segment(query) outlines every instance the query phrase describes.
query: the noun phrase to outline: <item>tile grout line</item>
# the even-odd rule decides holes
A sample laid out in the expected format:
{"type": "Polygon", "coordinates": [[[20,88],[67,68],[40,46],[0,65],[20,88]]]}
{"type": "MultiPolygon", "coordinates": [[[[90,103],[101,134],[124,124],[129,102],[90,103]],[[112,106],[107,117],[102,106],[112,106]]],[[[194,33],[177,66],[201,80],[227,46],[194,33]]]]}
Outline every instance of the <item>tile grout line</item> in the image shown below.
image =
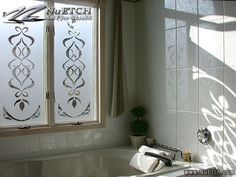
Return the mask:
{"type": "MultiPolygon", "coordinates": [[[[223,96],[225,97],[225,74],[226,70],[225,65],[225,22],[224,24],[225,20],[225,1],[221,2],[223,3],[223,63],[224,61],[223,66],[224,66],[223,73],[223,84],[224,82],[223,91],[223,96]]],[[[225,149],[224,151],[225,137],[225,99],[223,101],[223,123],[222,121],[223,125],[223,138],[222,136],[223,140],[222,147],[222,152],[221,156],[222,160],[222,170],[224,167],[224,157],[225,149]]]]}
{"type": "Polygon", "coordinates": [[[10,156],[12,156],[12,146],[11,137],[12,136],[8,137],[9,151],[10,156]]]}
{"type": "Polygon", "coordinates": [[[9,147],[10,145],[9,149],[10,147],[10,153],[12,156],[12,136],[10,136],[9,139],[9,147]]]}
{"type": "Polygon", "coordinates": [[[92,147],[94,143],[94,142],[93,138],[94,140],[94,129],[92,129],[92,138],[91,136],[92,142],[92,147]]]}
{"type": "Polygon", "coordinates": [[[176,132],[175,143],[177,148],[179,148],[178,145],[178,134],[177,136],[178,130],[178,117],[177,115],[178,111],[177,113],[178,99],[177,97],[178,93],[178,88],[177,90],[178,86],[177,88],[178,83],[177,74],[178,74],[177,65],[178,56],[177,49],[178,48],[177,45],[177,0],[175,0],[175,48],[176,46],[175,53],[176,61],[175,66],[176,70],[175,74],[176,72],[176,87],[175,85],[176,89],[176,105],[175,103],[176,109],[175,114],[176,132]]]}
{"type": "Polygon", "coordinates": [[[67,148],[66,146],[66,151],[69,152],[71,151],[71,147],[69,145],[69,136],[70,136],[68,131],[66,131],[66,144],[67,148]]]}
{"type": "MultiPolygon", "coordinates": [[[[197,20],[198,18],[197,23],[197,44],[198,42],[197,51],[197,57],[198,76],[197,82],[198,86],[197,85],[198,90],[197,97],[198,100],[196,101],[198,102],[197,106],[197,110],[198,116],[197,114],[198,120],[197,118],[198,123],[198,127],[196,128],[199,128],[200,124],[200,116],[199,112],[200,106],[200,87],[199,82],[200,84],[199,79],[199,67],[200,63],[199,65],[200,61],[199,63],[200,53],[199,46],[200,40],[199,25],[200,27],[199,22],[199,0],[197,0],[197,13],[198,17],[197,20]]],[[[198,141],[199,140],[196,140],[197,142],[197,149],[198,155],[199,157],[200,151],[200,145],[198,141]]],[[[198,156],[199,159],[200,161],[200,159],[198,156]]],[[[195,138],[197,139],[197,137],[195,138]]]]}
{"type": "Polygon", "coordinates": [[[41,142],[41,134],[38,134],[38,136],[39,140],[38,138],[39,146],[39,156],[42,157],[42,153],[41,142]]]}
{"type": "MultiPolygon", "coordinates": [[[[170,28],[172,27],[164,29],[164,31],[168,31],[180,28],[186,27],[188,25],[185,25],[177,26],[176,20],[177,21],[175,18],[175,27],[170,28]]],[[[176,13],[176,12],[175,11],[175,13],[176,13]]],[[[175,17],[176,19],[176,16],[175,17]]]]}
{"type": "Polygon", "coordinates": [[[177,112],[184,113],[194,114],[198,114],[198,112],[190,111],[188,110],[184,110],[176,109],[177,112]]]}
{"type": "MultiPolygon", "coordinates": [[[[236,67],[236,64],[235,66],[231,66],[231,67],[227,66],[229,67],[225,66],[226,67],[220,66],[213,66],[201,67],[197,67],[200,69],[210,69],[208,70],[213,69],[227,69],[233,67],[236,67]]],[[[185,68],[166,68],[164,69],[168,71],[169,70],[176,70],[181,71],[192,70],[192,68],[191,67],[187,67],[185,68]]]]}

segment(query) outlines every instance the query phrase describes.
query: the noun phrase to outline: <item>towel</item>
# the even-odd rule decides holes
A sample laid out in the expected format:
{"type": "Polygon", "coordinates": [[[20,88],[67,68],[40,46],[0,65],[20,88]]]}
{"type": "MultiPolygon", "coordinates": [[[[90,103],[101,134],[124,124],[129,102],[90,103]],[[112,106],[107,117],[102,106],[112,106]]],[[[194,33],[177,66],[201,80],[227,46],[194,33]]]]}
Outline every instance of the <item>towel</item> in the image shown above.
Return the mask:
{"type": "Polygon", "coordinates": [[[149,156],[147,156],[139,152],[132,157],[132,158],[129,164],[131,166],[138,170],[143,172],[146,173],[151,173],[159,170],[165,166],[165,165],[162,161],[157,159],[157,158],[149,156]]]}

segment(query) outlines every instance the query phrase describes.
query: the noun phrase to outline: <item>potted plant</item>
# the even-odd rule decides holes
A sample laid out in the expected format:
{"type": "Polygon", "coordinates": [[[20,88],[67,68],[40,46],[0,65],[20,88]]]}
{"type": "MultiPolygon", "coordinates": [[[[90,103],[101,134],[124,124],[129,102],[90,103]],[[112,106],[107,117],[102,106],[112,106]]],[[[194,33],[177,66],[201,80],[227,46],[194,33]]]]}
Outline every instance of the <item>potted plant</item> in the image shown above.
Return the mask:
{"type": "Polygon", "coordinates": [[[147,133],[148,126],[147,122],[143,119],[143,115],[144,116],[146,112],[144,107],[142,106],[137,106],[132,109],[131,112],[135,118],[136,119],[132,121],[130,125],[130,128],[132,132],[132,135],[130,135],[132,146],[138,148],[142,145],[144,144],[146,136],[145,135],[146,131],[147,133]]]}

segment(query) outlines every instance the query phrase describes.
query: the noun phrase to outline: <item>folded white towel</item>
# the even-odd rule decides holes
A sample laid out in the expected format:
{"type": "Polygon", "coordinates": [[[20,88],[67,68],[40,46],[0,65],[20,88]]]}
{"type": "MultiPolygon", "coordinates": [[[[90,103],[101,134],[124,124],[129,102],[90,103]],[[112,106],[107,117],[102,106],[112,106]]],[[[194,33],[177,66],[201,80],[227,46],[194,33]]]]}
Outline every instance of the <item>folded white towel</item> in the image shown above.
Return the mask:
{"type": "Polygon", "coordinates": [[[154,157],[148,156],[147,156],[141,153],[136,153],[132,158],[129,164],[131,166],[138,170],[139,170],[145,173],[149,173],[159,170],[165,166],[165,164],[161,161],[154,157]]]}
{"type": "Polygon", "coordinates": [[[143,145],[139,148],[139,152],[143,154],[145,154],[145,152],[149,152],[160,155],[164,155],[169,157],[172,158],[172,153],[160,150],[160,149],[151,148],[147,146],[143,145]]]}

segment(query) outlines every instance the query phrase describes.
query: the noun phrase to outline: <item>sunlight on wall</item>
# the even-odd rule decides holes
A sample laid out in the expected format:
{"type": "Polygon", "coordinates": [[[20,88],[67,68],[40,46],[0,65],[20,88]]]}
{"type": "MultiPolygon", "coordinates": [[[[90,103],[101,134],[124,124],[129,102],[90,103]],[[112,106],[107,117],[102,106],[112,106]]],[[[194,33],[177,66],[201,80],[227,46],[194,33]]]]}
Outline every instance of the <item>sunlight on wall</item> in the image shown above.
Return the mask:
{"type": "MultiPolygon", "coordinates": [[[[222,32],[224,31],[219,31],[210,29],[202,28],[194,26],[190,26],[190,37],[191,41],[213,56],[223,63],[225,63],[227,66],[231,66],[236,64],[235,56],[235,52],[231,51],[235,51],[236,45],[235,40],[236,42],[236,30],[222,32]],[[225,58],[222,53],[223,45],[223,35],[225,35],[227,39],[227,46],[225,49],[225,58]],[[199,40],[195,37],[198,32],[201,36],[201,38],[200,42],[197,41],[199,40]]],[[[231,68],[235,70],[235,69],[236,68],[232,67],[231,68]]]]}
{"type": "MultiPolygon", "coordinates": [[[[203,162],[209,164],[209,163],[215,166],[219,166],[221,162],[219,159],[222,158],[222,154],[217,152],[221,151],[221,148],[224,144],[224,154],[227,158],[227,162],[231,164],[235,164],[236,158],[236,148],[233,137],[236,137],[236,131],[235,133],[236,125],[234,119],[236,119],[236,113],[229,110],[230,106],[229,102],[225,95],[214,95],[210,89],[209,94],[210,98],[206,98],[212,100],[214,104],[211,104],[212,111],[205,108],[204,107],[200,108],[203,115],[205,119],[209,125],[208,127],[212,134],[212,139],[214,143],[207,145],[207,156],[203,155],[200,157],[203,162]],[[215,126],[213,122],[220,121],[222,122],[220,126],[215,126]],[[224,140],[220,133],[224,130],[224,140]],[[224,129],[223,126],[223,121],[222,116],[224,113],[224,129]]],[[[200,69],[195,66],[194,65],[192,69],[193,75],[193,80],[202,79],[206,79],[211,80],[215,82],[220,85],[224,86],[226,92],[228,92],[233,99],[236,99],[236,93],[228,86],[222,81],[210,75],[206,72],[200,69]]]]}
{"type": "Polygon", "coordinates": [[[236,18],[234,17],[228,16],[224,16],[224,20],[222,22],[222,15],[207,15],[209,16],[204,16],[200,18],[199,19],[203,21],[210,22],[218,24],[223,24],[221,23],[227,24],[225,23],[235,22],[236,20],[236,18]]]}
{"type": "Polygon", "coordinates": [[[210,29],[193,26],[190,26],[190,35],[191,41],[209,53],[222,62],[224,62],[224,57],[222,53],[223,45],[223,32],[210,29]],[[201,38],[199,42],[198,43],[198,38],[194,37],[199,33],[201,37],[201,38]]]}
{"type": "MultiPolygon", "coordinates": [[[[184,111],[183,107],[177,107],[181,104],[180,100],[184,100],[187,104],[191,105],[194,99],[195,90],[198,96],[197,110],[190,110],[194,113],[198,113],[199,126],[205,125],[212,133],[212,141],[207,145],[198,144],[198,154],[202,162],[218,167],[222,168],[228,164],[236,166],[236,144],[235,140],[236,134],[236,84],[234,79],[236,75],[236,20],[234,9],[234,4],[227,4],[226,1],[184,0],[179,0],[173,1],[169,0],[165,0],[165,52],[166,66],[169,75],[166,74],[166,89],[169,94],[166,94],[167,101],[176,99],[177,112],[184,111]],[[201,100],[205,100],[204,105],[201,104],[201,100]],[[198,82],[197,89],[194,88],[198,82]],[[183,78],[190,78],[183,81],[183,78]],[[177,92],[181,90],[181,95],[177,92]],[[190,91],[191,96],[187,96],[190,91]],[[167,25],[169,28],[167,32],[167,25]]],[[[181,139],[183,137],[177,137],[177,142],[181,139]]],[[[189,142],[194,146],[194,141],[189,142]]],[[[192,116],[189,112],[188,116],[192,116]]],[[[194,130],[189,133],[193,133],[194,130]]]]}

